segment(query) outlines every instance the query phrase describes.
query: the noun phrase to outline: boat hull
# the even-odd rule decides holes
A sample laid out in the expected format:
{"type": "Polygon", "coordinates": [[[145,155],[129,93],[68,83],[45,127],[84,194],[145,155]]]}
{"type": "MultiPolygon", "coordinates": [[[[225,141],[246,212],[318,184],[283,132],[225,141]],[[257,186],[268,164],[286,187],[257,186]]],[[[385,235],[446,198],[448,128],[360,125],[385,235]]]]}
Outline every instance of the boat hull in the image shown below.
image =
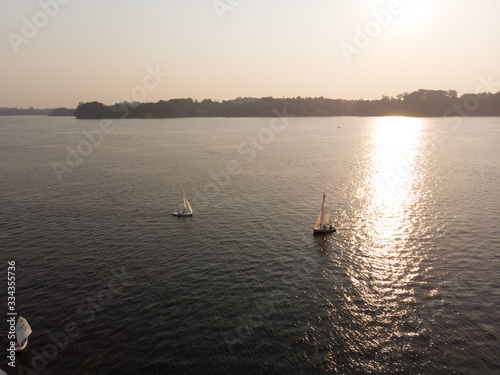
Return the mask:
{"type": "Polygon", "coordinates": [[[327,233],[336,232],[336,228],[334,227],[328,228],[324,228],[320,227],[322,228],[313,228],[313,233],[316,234],[323,234],[327,233]]]}
{"type": "Polygon", "coordinates": [[[27,337],[22,344],[21,342],[21,345],[20,346],[16,346],[14,350],[16,352],[20,352],[26,348],[28,341],[27,337]]]}
{"type": "Polygon", "coordinates": [[[173,216],[182,217],[191,217],[192,215],[192,213],[181,213],[175,212],[174,211],[173,216]]]}

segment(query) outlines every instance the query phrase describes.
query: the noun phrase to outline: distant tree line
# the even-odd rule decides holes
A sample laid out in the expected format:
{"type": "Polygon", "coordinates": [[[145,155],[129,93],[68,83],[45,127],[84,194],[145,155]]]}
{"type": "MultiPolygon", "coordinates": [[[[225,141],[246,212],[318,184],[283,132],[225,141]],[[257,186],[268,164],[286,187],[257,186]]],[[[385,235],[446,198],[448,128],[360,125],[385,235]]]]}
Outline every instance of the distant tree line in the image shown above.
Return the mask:
{"type": "Polygon", "coordinates": [[[457,95],[455,90],[426,90],[422,89],[411,93],[405,93],[392,97],[383,96],[381,100],[356,100],[328,99],[323,97],[309,98],[274,98],[270,97],[256,98],[240,98],[218,102],[208,99],[197,101],[190,98],[184,99],[173,99],[166,101],[162,100],[156,103],[123,103],[107,106],[98,102],[80,103],[76,109],[75,116],[81,119],[120,118],[166,118],[189,117],[269,117],[282,115],[291,116],[398,116],[424,117],[457,116],[500,116],[500,92],[493,94],[489,93],[457,95]]]}
{"type": "Polygon", "coordinates": [[[33,107],[27,108],[2,108],[4,107],[0,108],[0,116],[9,116],[30,115],[47,115],[50,113],[51,109],[34,109],[33,107]]]}
{"type": "Polygon", "coordinates": [[[49,116],[75,116],[75,109],[70,109],[63,107],[59,108],[56,108],[51,111],[48,115],[49,116]]]}
{"type": "Polygon", "coordinates": [[[199,101],[190,98],[182,99],[161,100],[156,103],[120,103],[109,106],[96,102],[79,103],[77,109],[57,108],[52,110],[48,109],[38,109],[0,108],[0,115],[30,115],[75,116],[80,119],[125,118],[166,118],[189,117],[261,117],[284,116],[399,116],[422,117],[459,116],[500,116],[500,92],[494,93],[481,93],[457,95],[457,90],[429,90],[421,89],[413,92],[400,94],[395,97],[384,96],[378,100],[356,100],[330,99],[322,97],[310,98],[312,97],[278,98],[267,97],[259,98],[240,98],[223,101],[214,101],[210,99],[199,101]]]}
{"type": "Polygon", "coordinates": [[[0,108],[0,116],[9,116],[32,115],[38,115],[59,116],[75,116],[75,109],[60,108],[52,109],[35,109],[32,107],[28,108],[0,108]]]}

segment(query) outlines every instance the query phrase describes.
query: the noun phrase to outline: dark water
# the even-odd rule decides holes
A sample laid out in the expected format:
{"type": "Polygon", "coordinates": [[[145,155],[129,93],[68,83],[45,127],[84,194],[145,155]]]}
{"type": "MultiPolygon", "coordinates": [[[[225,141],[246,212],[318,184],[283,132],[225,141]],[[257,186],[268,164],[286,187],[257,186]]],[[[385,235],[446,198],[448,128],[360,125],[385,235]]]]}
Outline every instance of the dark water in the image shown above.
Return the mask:
{"type": "MultiPolygon", "coordinates": [[[[97,133],[101,122],[49,117],[0,117],[0,178],[1,205],[0,228],[2,279],[6,285],[8,260],[16,261],[16,309],[34,329],[27,349],[17,357],[18,374],[31,369],[40,374],[292,374],[319,373],[491,374],[499,372],[500,240],[500,118],[426,119],[390,118],[302,118],[121,120],[110,123],[107,133],[97,133]],[[311,233],[325,191],[337,232],[321,238],[311,233]],[[170,214],[180,207],[183,187],[194,209],[194,218],[174,218],[170,214]],[[94,145],[87,143],[83,130],[93,133],[94,145]],[[70,150],[80,150],[81,160],[70,150]],[[52,164],[58,163],[59,179],[52,164]]],[[[7,348],[7,323],[1,331],[2,348],[7,348]]],[[[7,314],[7,290],[5,286],[1,305],[7,314]]],[[[8,372],[7,356],[1,356],[0,368],[8,372]]]]}

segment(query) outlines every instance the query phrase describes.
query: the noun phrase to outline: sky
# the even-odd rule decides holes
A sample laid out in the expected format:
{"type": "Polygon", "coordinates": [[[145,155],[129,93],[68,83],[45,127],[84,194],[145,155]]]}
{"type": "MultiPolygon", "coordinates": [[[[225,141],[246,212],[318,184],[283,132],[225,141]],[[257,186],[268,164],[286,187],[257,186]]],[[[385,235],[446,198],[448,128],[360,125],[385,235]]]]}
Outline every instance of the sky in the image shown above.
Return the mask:
{"type": "Polygon", "coordinates": [[[0,5],[0,107],[75,108],[79,102],[97,101],[108,104],[125,101],[153,102],[178,98],[225,100],[240,97],[318,97],[350,99],[376,99],[422,89],[457,90],[459,94],[475,92],[482,79],[500,82],[500,1],[496,0],[230,0],[1,0],[0,5]]]}

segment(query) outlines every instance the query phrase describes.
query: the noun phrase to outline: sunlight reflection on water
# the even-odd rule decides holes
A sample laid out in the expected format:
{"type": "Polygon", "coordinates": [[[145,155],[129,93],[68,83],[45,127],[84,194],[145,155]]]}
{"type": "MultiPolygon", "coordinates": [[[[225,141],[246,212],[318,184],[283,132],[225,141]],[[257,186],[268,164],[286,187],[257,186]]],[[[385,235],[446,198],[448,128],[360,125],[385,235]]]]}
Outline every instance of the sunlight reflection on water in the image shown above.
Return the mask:
{"type": "Polygon", "coordinates": [[[421,258],[415,245],[411,240],[411,235],[417,230],[412,218],[417,215],[419,195],[418,189],[419,173],[417,153],[421,139],[420,131],[422,124],[420,119],[395,117],[377,118],[372,131],[372,151],[367,171],[358,188],[358,197],[361,203],[350,241],[352,245],[351,260],[347,273],[357,298],[351,299],[349,308],[353,319],[361,329],[357,330],[360,336],[347,340],[351,350],[355,352],[373,352],[374,360],[366,362],[366,369],[377,369],[382,365],[384,349],[393,345],[395,337],[419,335],[415,328],[406,326],[408,321],[412,321],[410,307],[413,300],[413,289],[412,280],[419,274],[421,258]],[[360,342],[365,346],[360,348],[360,342]]]}

